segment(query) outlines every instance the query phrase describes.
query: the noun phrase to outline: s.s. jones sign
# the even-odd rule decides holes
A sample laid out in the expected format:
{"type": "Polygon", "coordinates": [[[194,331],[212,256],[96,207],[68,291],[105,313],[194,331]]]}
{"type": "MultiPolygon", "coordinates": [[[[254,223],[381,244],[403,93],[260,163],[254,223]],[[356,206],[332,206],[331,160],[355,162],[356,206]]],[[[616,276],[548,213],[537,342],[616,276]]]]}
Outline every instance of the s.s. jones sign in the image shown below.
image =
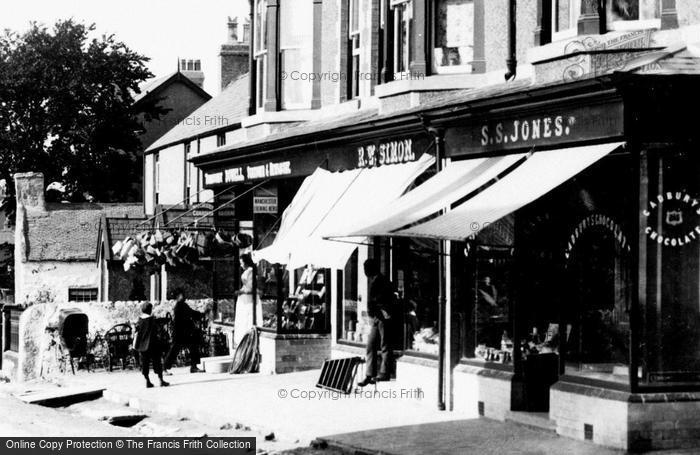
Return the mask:
{"type": "Polygon", "coordinates": [[[502,116],[472,123],[465,128],[456,127],[447,131],[446,141],[449,157],[491,151],[525,148],[536,146],[546,146],[579,141],[619,137],[624,133],[622,105],[618,102],[604,105],[586,106],[571,108],[558,108],[537,114],[502,116]]]}

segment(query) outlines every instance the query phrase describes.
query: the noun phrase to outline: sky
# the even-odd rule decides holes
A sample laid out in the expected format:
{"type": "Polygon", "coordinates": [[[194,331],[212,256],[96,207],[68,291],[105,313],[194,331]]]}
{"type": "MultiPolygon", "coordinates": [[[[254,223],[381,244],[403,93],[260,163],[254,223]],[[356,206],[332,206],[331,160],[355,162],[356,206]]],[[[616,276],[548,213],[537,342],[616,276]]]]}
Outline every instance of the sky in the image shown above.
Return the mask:
{"type": "Polygon", "coordinates": [[[248,16],[248,0],[119,0],[115,1],[93,0],[23,0],[19,2],[12,2],[11,8],[4,8],[0,16],[0,30],[9,29],[19,32],[27,31],[30,21],[37,21],[51,27],[58,19],[73,19],[87,24],[95,22],[98,35],[113,33],[117,39],[124,42],[135,51],[152,58],[147,65],[157,78],[177,70],[177,58],[201,59],[205,76],[204,87],[212,96],[220,92],[219,48],[227,39],[227,17],[248,16]]]}

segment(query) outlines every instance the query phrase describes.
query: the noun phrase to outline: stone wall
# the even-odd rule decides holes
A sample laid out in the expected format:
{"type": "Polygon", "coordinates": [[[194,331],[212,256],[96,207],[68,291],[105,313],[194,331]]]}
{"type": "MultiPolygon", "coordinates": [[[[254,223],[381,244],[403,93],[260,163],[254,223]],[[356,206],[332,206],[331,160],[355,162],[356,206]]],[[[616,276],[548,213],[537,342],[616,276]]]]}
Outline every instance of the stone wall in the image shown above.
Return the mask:
{"type": "MultiPolygon", "coordinates": [[[[42,361],[46,361],[44,353],[48,351],[50,339],[46,333],[46,327],[54,320],[60,309],[69,308],[75,308],[85,313],[89,320],[89,336],[91,340],[97,332],[104,332],[116,324],[121,323],[128,323],[135,324],[138,319],[142,302],[73,302],[57,303],[42,303],[31,305],[24,311],[20,319],[20,348],[17,354],[16,370],[13,374],[13,379],[24,381],[41,377],[42,361]]],[[[154,302],[153,314],[157,317],[163,317],[167,313],[172,311],[174,301],[154,302]]],[[[197,311],[206,311],[210,309],[213,302],[208,299],[202,300],[187,301],[189,305],[197,311]]]]}
{"type": "Polygon", "coordinates": [[[580,440],[590,440],[594,443],[636,452],[640,451],[700,448],[700,393],[672,393],[634,394],[597,387],[559,382],[550,388],[550,418],[556,422],[556,430],[558,434],[580,440]]]}
{"type": "Polygon", "coordinates": [[[329,336],[320,334],[279,334],[260,331],[260,347],[261,359],[260,372],[264,374],[274,374],[308,370],[321,368],[324,361],[331,358],[331,345],[329,336]]]}

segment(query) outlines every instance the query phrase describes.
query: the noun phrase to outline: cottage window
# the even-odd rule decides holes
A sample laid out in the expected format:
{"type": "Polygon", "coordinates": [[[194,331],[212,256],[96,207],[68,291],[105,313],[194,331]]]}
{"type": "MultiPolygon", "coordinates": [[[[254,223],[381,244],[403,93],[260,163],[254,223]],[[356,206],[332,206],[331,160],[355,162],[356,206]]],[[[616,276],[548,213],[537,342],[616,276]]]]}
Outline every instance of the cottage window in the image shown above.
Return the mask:
{"type": "Polygon", "coordinates": [[[69,288],[68,293],[68,302],[89,302],[98,300],[98,288],[69,288]]]}

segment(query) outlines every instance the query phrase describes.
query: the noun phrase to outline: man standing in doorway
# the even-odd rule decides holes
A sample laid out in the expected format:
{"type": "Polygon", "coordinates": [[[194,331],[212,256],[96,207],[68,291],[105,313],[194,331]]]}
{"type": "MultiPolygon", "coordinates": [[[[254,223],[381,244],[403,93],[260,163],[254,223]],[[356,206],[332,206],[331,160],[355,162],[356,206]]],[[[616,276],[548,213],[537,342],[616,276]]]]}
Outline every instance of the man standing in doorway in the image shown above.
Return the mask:
{"type": "Polygon", "coordinates": [[[202,314],[190,308],[185,299],[184,291],[178,289],[175,293],[176,301],[173,311],[173,335],[172,344],[165,361],[165,366],[166,374],[171,374],[169,371],[174,363],[177,356],[183,347],[188,347],[190,356],[190,372],[195,373],[202,372],[197,366],[199,362],[199,347],[197,343],[197,339],[195,325],[195,318],[200,318],[202,314]]]}
{"type": "Polygon", "coordinates": [[[366,363],[366,378],[358,383],[359,388],[378,381],[386,381],[390,379],[388,366],[390,359],[388,325],[391,313],[391,304],[393,300],[393,290],[390,282],[379,270],[379,265],[376,259],[369,259],[364,262],[364,271],[369,281],[369,290],[367,311],[370,318],[371,329],[367,340],[366,363]],[[379,369],[377,372],[377,350],[380,354],[379,369]]]}

